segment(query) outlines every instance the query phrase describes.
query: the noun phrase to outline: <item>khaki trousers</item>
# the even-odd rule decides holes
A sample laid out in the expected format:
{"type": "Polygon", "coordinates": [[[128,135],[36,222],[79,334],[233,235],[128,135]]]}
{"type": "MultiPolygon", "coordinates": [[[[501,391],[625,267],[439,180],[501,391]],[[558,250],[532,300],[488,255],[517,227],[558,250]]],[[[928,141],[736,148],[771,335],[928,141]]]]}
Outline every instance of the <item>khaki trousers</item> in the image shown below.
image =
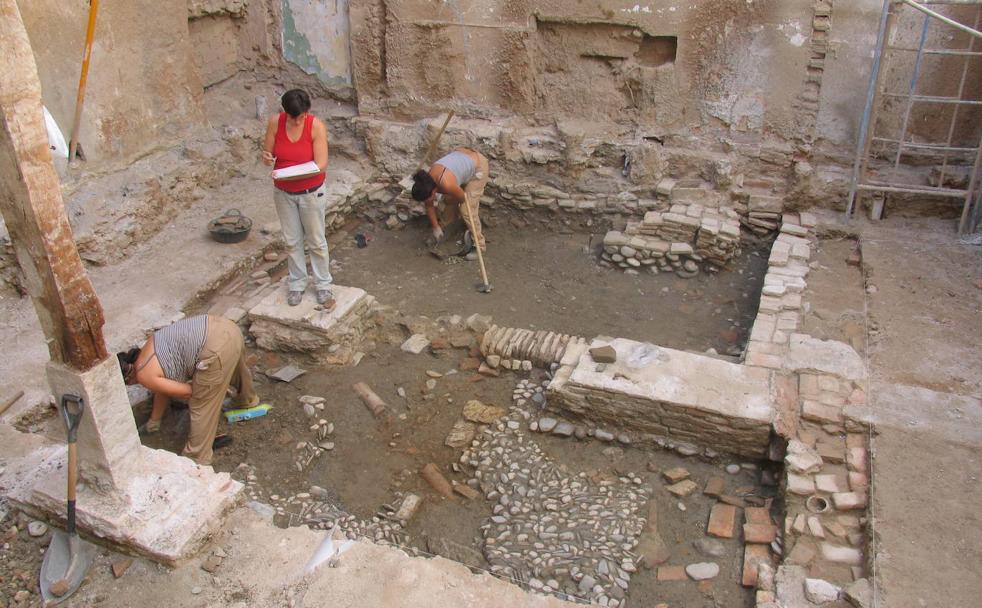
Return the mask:
{"type": "Polygon", "coordinates": [[[218,428],[222,403],[229,385],[238,389],[237,403],[248,404],[256,401],[251,375],[244,359],[244,341],[238,326],[228,319],[209,315],[207,333],[199,355],[196,370],[191,380],[192,394],[189,403],[190,433],[182,454],[202,465],[211,465],[213,454],[212,445],[218,428]]]}
{"type": "MultiPolygon", "coordinates": [[[[489,181],[489,163],[487,158],[478,152],[479,158],[474,177],[462,187],[467,197],[469,218],[465,217],[465,223],[471,229],[475,244],[479,246],[483,252],[487,249],[481,225],[479,213],[480,200],[489,181]]],[[[461,210],[455,205],[446,205],[443,214],[443,225],[448,226],[461,215],[461,210]]]]}

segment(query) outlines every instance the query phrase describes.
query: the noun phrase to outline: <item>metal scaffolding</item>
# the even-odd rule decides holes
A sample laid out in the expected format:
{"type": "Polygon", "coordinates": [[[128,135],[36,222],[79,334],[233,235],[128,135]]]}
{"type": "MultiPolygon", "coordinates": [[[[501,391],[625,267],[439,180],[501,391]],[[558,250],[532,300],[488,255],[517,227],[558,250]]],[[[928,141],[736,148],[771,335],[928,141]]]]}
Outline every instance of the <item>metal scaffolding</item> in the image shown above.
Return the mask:
{"type": "Polygon", "coordinates": [[[958,228],[960,235],[973,230],[982,215],[982,135],[975,147],[953,146],[960,111],[982,105],[982,100],[965,99],[968,75],[982,73],[982,49],[977,50],[976,42],[982,35],[979,29],[982,18],[982,0],[884,0],[879,26],[878,38],[857,145],[852,178],[847,204],[847,216],[851,217],[854,211],[857,194],[862,191],[921,194],[964,199],[964,204],[958,228]],[[919,90],[925,57],[950,56],[961,58],[961,74],[956,94],[928,94],[919,90]],[[912,111],[919,103],[951,108],[949,125],[944,139],[936,142],[915,141],[909,130],[912,111]],[[936,186],[906,183],[901,178],[901,159],[917,156],[940,157],[940,174],[936,186]],[[883,66],[890,54],[915,53],[908,87],[905,92],[887,91],[883,66]],[[924,14],[918,47],[894,45],[891,42],[899,13],[906,7],[924,14]],[[953,34],[960,31],[969,35],[968,45],[963,49],[927,48],[929,28],[933,22],[953,34]],[[899,135],[893,137],[881,136],[877,130],[877,113],[885,103],[901,103],[899,135]],[[974,25],[970,27],[932,9],[930,5],[972,5],[976,7],[974,25]],[[953,162],[970,160],[975,159],[966,188],[945,187],[945,179],[952,171],[953,162]],[[874,158],[891,161],[884,171],[870,172],[870,162],[874,158]],[[873,143],[882,151],[872,154],[873,143]]]}

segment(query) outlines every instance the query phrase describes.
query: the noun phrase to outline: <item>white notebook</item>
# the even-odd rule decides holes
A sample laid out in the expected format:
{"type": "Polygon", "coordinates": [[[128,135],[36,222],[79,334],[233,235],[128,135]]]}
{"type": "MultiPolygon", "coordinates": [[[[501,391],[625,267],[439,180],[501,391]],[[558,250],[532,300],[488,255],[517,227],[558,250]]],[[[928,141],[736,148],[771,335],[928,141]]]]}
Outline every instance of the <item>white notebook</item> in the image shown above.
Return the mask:
{"type": "Polygon", "coordinates": [[[315,161],[309,161],[308,162],[279,169],[273,171],[272,174],[273,179],[282,179],[298,177],[317,174],[321,171],[315,161]]]}

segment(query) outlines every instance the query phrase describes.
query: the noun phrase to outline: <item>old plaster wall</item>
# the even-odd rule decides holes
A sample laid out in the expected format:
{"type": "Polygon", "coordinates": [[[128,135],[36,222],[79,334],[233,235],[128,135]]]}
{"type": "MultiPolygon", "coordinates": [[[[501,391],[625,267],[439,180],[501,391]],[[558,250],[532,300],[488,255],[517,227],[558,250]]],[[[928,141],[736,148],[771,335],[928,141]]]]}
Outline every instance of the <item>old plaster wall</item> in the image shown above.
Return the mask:
{"type": "MultiPolygon", "coordinates": [[[[100,4],[79,140],[88,160],[124,161],[174,141],[184,128],[201,120],[200,102],[201,82],[193,67],[188,39],[187,5],[185,0],[134,0],[100,4]]],[[[83,51],[89,4],[83,0],[19,0],[18,4],[29,35],[40,75],[44,102],[67,137],[71,130],[83,51]]]]}
{"type": "Polygon", "coordinates": [[[457,0],[435,4],[418,0],[353,0],[351,11],[354,75],[362,112],[389,110],[415,115],[431,112],[434,105],[480,108],[489,113],[530,113],[538,117],[560,116],[590,120],[638,121],[650,130],[679,130],[705,126],[794,137],[798,129],[793,104],[804,88],[814,3],[810,0],[734,2],[730,0],[655,0],[645,3],[605,0],[571,3],[560,0],[499,0],[488,2],[457,0]]]}
{"type": "Polygon", "coordinates": [[[188,5],[188,25],[195,66],[204,87],[209,87],[235,75],[242,70],[254,68],[258,65],[275,63],[279,55],[279,29],[273,25],[279,21],[275,3],[268,0],[189,0],[188,5]]]}

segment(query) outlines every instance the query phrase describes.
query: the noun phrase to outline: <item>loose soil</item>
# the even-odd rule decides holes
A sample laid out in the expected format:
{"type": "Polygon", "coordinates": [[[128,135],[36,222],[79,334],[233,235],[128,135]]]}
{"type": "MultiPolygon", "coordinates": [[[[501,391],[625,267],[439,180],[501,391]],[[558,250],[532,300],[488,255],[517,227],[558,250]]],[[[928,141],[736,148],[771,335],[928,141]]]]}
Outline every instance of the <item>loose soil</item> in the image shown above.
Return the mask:
{"type": "Polygon", "coordinates": [[[487,228],[488,250],[485,261],[493,292],[483,295],[474,288],[481,283],[478,262],[446,263],[430,255],[422,244],[429,233],[425,220],[410,221],[404,229],[390,231],[367,224],[347,227],[346,232],[331,239],[332,254],[340,267],[334,278],[340,284],[362,287],[381,301],[405,313],[435,317],[452,314],[489,313],[500,326],[558,331],[590,338],[601,335],[647,341],[670,348],[702,352],[712,347],[721,353],[740,354],[756,313],[770,244],[745,239],[742,256],[733,261],[731,269],[712,275],[703,273],[689,280],[670,273],[629,275],[618,269],[605,268],[597,263],[606,228],[585,218],[577,222],[549,215],[525,212],[520,216],[498,209],[481,214],[487,228]],[[361,231],[373,238],[366,248],[356,248],[353,235],[361,231]]]}

